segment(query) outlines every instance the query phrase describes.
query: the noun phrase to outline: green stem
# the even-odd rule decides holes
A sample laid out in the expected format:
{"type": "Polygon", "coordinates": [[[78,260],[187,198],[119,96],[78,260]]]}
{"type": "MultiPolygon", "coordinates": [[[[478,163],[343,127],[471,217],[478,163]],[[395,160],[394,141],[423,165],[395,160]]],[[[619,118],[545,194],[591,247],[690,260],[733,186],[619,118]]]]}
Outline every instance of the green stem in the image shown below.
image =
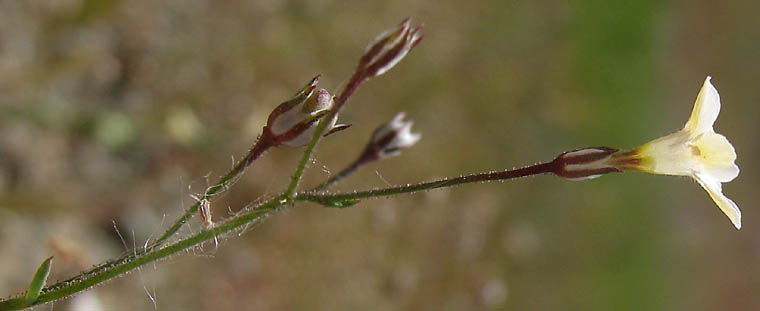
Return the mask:
{"type": "MultiPolygon", "coordinates": [[[[329,115],[321,120],[302,158],[286,192],[277,199],[268,202],[253,211],[231,219],[220,225],[187,238],[183,239],[163,248],[158,248],[169,240],[198,210],[201,203],[222,192],[237,181],[247,168],[267,150],[273,146],[271,139],[266,136],[262,136],[243,159],[230,171],[215,184],[207,189],[203,196],[196,203],[191,206],[160,236],[152,243],[141,249],[125,255],[117,259],[108,261],[69,279],[52,285],[46,288],[35,304],[40,304],[71,295],[145,264],[170,255],[193,246],[221,234],[253,221],[261,209],[270,209],[287,204],[289,198],[293,198],[306,166],[317,144],[327,129],[327,125],[335,118],[344,106],[348,99],[366,79],[361,72],[356,71],[346,86],[335,100],[335,106],[329,115]]],[[[0,301],[0,310],[15,310],[24,307],[25,303],[22,298],[14,298],[8,300],[0,301]]]]}
{"type": "Polygon", "coordinates": [[[330,186],[340,181],[356,171],[363,166],[369,162],[365,161],[361,161],[357,160],[342,170],[338,173],[332,176],[327,180],[315,187],[308,191],[311,192],[316,192],[321,191],[326,189],[330,186]]]}
{"type": "Polygon", "coordinates": [[[290,183],[285,193],[285,197],[289,199],[294,198],[297,189],[304,172],[307,164],[311,157],[318,143],[326,132],[328,126],[338,115],[343,108],[350,97],[358,88],[361,84],[367,80],[363,71],[356,71],[341,92],[335,99],[335,105],[327,116],[321,119],[311,139],[304,152],[296,170],[293,175],[290,183]]]}
{"type": "MultiPolygon", "coordinates": [[[[262,219],[282,207],[294,203],[282,195],[218,224],[213,228],[201,231],[193,235],[170,244],[162,248],[155,247],[136,250],[131,254],[114,261],[101,265],[99,269],[86,272],[69,280],[57,283],[43,289],[41,294],[32,304],[37,305],[70,296],[146,264],[178,253],[262,219]]],[[[319,194],[305,193],[295,196],[295,201],[311,201],[330,206],[349,206],[345,202],[367,198],[409,193],[469,183],[498,180],[505,180],[528,176],[554,172],[557,166],[556,162],[547,162],[512,170],[474,174],[453,178],[439,180],[412,185],[349,193],[333,194],[319,194]]],[[[29,306],[24,297],[17,297],[0,302],[0,310],[18,310],[29,306]]]]}
{"type": "Polygon", "coordinates": [[[194,216],[203,200],[208,200],[227,189],[239,179],[248,167],[272,146],[268,137],[262,136],[251,149],[245,157],[239,161],[237,165],[231,170],[215,184],[207,189],[203,196],[195,203],[186,210],[160,237],[143,249],[137,252],[130,253],[116,259],[105,262],[85,272],[52,286],[56,286],[66,282],[76,282],[115,267],[146,253],[164,244],[172,236],[179,231],[182,226],[194,216]]]}
{"type": "Polygon", "coordinates": [[[330,194],[300,193],[293,200],[300,201],[309,201],[318,203],[330,207],[341,207],[353,205],[345,202],[360,200],[366,198],[388,196],[400,194],[413,193],[421,191],[454,186],[462,184],[487,181],[500,180],[506,180],[529,176],[554,172],[556,164],[553,162],[548,162],[511,170],[473,174],[454,178],[450,178],[410,185],[348,193],[330,194]]]}
{"type": "MultiPolygon", "coordinates": [[[[242,227],[256,221],[262,220],[280,207],[287,203],[278,199],[274,199],[217,225],[213,229],[204,230],[191,236],[168,245],[162,248],[147,252],[143,251],[131,256],[127,260],[109,268],[76,281],[63,281],[43,289],[43,293],[34,301],[33,305],[38,305],[66,297],[85,290],[91,287],[135,269],[141,266],[178,253],[242,227]]],[[[23,296],[0,301],[0,310],[19,310],[31,305],[25,305],[23,296]]]]}
{"type": "Polygon", "coordinates": [[[318,124],[313,136],[303,153],[289,185],[285,193],[285,198],[293,198],[294,195],[297,189],[306,167],[321,137],[326,130],[327,126],[330,122],[332,114],[326,117],[321,119],[318,124]]]}
{"type": "Polygon", "coordinates": [[[159,246],[163,244],[183,226],[188,220],[194,216],[202,202],[209,200],[217,194],[226,190],[240,178],[244,173],[246,168],[249,166],[269,149],[273,146],[267,136],[262,136],[251,149],[247,155],[231,170],[215,184],[207,189],[201,198],[189,208],[185,212],[181,217],[176,220],[174,224],[152,243],[148,246],[148,250],[159,246]]]}

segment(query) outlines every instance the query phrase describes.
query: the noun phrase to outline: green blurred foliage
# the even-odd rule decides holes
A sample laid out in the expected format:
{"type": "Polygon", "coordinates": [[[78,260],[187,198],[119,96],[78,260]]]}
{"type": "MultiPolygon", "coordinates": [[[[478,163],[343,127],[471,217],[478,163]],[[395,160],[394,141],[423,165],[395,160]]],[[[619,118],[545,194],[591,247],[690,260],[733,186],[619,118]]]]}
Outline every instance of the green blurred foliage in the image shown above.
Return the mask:
{"type": "MultiPolygon", "coordinates": [[[[627,173],[577,183],[546,176],[364,202],[354,209],[296,208],[251,228],[243,235],[146,268],[65,303],[74,308],[94,301],[107,310],[152,309],[146,291],[154,295],[159,309],[448,310],[700,310],[760,308],[759,224],[752,205],[758,178],[759,141],[760,21],[755,16],[760,2],[747,0],[719,3],[704,1],[448,1],[431,3],[420,1],[143,1],[38,0],[0,2],[0,243],[4,246],[0,254],[0,293],[22,292],[40,259],[56,255],[51,280],[60,279],[125,250],[112,222],[116,223],[128,247],[144,243],[192,202],[190,194],[200,192],[246,151],[258,134],[269,112],[317,72],[323,75],[320,86],[334,92],[345,82],[368,40],[408,15],[425,25],[425,40],[397,68],[363,86],[340,119],[354,127],[324,140],[304,184],[315,185],[358,155],[374,128],[401,110],[415,121],[414,130],[424,133],[422,141],[399,157],[372,165],[335,188],[341,190],[363,189],[524,165],[547,160],[568,149],[600,145],[627,149],[681,128],[704,78],[710,74],[723,99],[723,111],[715,127],[736,145],[741,176],[723,188],[744,210],[744,228],[737,233],[698,185],[688,179],[627,173]]],[[[301,150],[276,149],[255,165],[237,186],[212,206],[218,219],[285,186],[301,150]]]]}

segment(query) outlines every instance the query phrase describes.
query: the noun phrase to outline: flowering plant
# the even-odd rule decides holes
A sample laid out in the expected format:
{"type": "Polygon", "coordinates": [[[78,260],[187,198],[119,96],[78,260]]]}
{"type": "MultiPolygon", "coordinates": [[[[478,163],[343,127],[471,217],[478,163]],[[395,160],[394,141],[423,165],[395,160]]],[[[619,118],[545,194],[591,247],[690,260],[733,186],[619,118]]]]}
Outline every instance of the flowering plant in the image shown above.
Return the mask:
{"type": "Polygon", "coordinates": [[[551,174],[574,180],[595,178],[604,174],[632,170],[657,174],[687,176],[695,179],[736,226],[740,229],[741,215],[736,204],[722,194],[721,183],[733,180],[740,171],[735,164],[736,154],[733,147],[724,136],[714,132],[713,126],[720,108],[720,100],[717,91],[707,78],[698,96],[691,117],[682,130],[628,151],[607,147],[583,148],[562,153],[551,161],[511,170],[493,171],[381,189],[340,193],[328,193],[324,190],[372,162],[399,155],[402,150],[412,147],[421,138],[421,134],[411,132],[412,121],[404,121],[405,115],[400,113],[376,129],[358,158],[341,171],[317,186],[307,190],[301,190],[300,181],[317,145],[325,136],[348,127],[336,122],[352,94],[365,82],[386,73],[399,63],[422,39],[422,28],[411,24],[407,18],[400,25],[379,35],[366,49],[350,79],[336,96],[316,87],[319,76],[314,78],[291,98],[272,110],[259,138],[244,157],[225,175],[203,193],[195,196],[196,202],[185,210],[162,235],[121,257],[107,261],[66,280],[46,286],[47,278],[52,266],[52,257],[43,261],[24,295],[0,301],[0,310],[18,310],[68,297],[142,266],[242,230],[250,224],[260,222],[297,203],[313,202],[329,208],[345,208],[356,204],[365,198],[380,197],[493,180],[506,180],[530,175],[551,174]],[[268,149],[281,146],[305,147],[287,188],[272,198],[251,206],[232,216],[214,221],[209,208],[215,196],[230,188],[268,149]],[[188,236],[180,236],[176,233],[197,214],[203,225],[201,230],[188,236]]]}

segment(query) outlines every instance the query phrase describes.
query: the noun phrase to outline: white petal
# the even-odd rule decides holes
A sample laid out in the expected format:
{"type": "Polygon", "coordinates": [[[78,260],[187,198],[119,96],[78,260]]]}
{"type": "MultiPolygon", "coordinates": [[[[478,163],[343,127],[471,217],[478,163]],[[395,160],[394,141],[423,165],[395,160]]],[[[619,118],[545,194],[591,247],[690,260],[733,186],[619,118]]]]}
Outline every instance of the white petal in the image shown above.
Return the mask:
{"type": "Polygon", "coordinates": [[[636,165],[637,169],[646,172],[656,174],[686,176],[691,176],[695,170],[701,170],[702,165],[692,156],[692,150],[688,149],[689,137],[689,131],[683,130],[654,140],[636,149],[642,161],[636,165]]]}
{"type": "Polygon", "coordinates": [[[388,134],[396,131],[403,127],[405,123],[403,120],[405,113],[404,112],[400,112],[395,115],[391,121],[387,122],[377,129],[373,135],[373,142],[377,142],[388,134]]]}
{"type": "Polygon", "coordinates": [[[738,207],[737,204],[725,196],[722,192],[722,188],[720,182],[714,180],[707,176],[700,174],[696,174],[694,178],[708,193],[713,200],[723,212],[731,221],[737,229],[741,229],[741,212],[738,207]]]}
{"type": "Polygon", "coordinates": [[[734,148],[727,139],[723,135],[712,132],[707,132],[696,137],[691,143],[691,147],[694,148],[694,155],[704,167],[700,170],[708,174],[711,178],[721,182],[728,182],[734,179],[739,173],[739,169],[734,162],[737,156],[734,148]]]}
{"type": "Polygon", "coordinates": [[[719,182],[728,182],[736,178],[739,174],[740,170],[736,164],[724,167],[704,167],[704,174],[709,175],[713,179],[719,182]]]}
{"type": "Polygon", "coordinates": [[[407,148],[412,146],[421,139],[421,134],[417,133],[411,133],[412,122],[410,120],[398,133],[396,137],[386,146],[386,149],[407,148]]]}
{"type": "Polygon", "coordinates": [[[693,137],[705,132],[709,132],[713,131],[713,124],[717,118],[720,110],[720,98],[717,91],[710,81],[712,77],[708,76],[705,80],[695,102],[694,108],[691,115],[684,128],[691,133],[693,137]]]}

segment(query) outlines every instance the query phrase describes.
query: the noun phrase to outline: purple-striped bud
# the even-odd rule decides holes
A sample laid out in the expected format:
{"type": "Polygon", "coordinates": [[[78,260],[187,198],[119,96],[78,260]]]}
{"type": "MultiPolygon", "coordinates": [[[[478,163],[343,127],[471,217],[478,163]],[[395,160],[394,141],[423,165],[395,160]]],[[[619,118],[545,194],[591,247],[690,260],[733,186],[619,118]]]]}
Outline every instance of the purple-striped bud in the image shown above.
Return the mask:
{"type": "Polygon", "coordinates": [[[378,158],[385,158],[395,156],[400,154],[401,150],[411,147],[421,138],[421,134],[417,133],[411,133],[412,121],[403,121],[405,115],[403,112],[397,114],[392,120],[382,125],[376,129],[367,147],[367,152],[375,153],[378,158]]]}
{"type": "Polygon", "coordinates": [[[405,57],[408,52],[423,39],[422,26],[411,27],[409,18],[407,18],[396,28],[385,31],[378,36],[369,44],[359,62],[358,70],[363,71],[366,77],[373,77],[381,75],[389,70],[405,57]]]}
{"type": "MultiPolygon", "coordinates": [[[[268,118],[267,125],[265,126],[263,136],[272,140],[273,145],[277,145],[284,144],[293,147],[298,147],[307,144],[316,129],[316,125],[319,120],[326,115],[333,106],[333,99],[329,92],[323,89],[315,89],[320,76],[316,76],[290,100],[284,102],[274,109],[268,118]]],[[[333,122],[328,129],[332,128],[333,122]]]]}
{"type": "Polygon", "coordinates": [[[610,162],[611,156],[617,152],[617,149],[606,147],[591,147],[574,150],[563,153],[553,160],[554,169],[553,173],[562,177],[574,180],[592,179],[607,173],[616,172],[622,172],[610,162]]]}

